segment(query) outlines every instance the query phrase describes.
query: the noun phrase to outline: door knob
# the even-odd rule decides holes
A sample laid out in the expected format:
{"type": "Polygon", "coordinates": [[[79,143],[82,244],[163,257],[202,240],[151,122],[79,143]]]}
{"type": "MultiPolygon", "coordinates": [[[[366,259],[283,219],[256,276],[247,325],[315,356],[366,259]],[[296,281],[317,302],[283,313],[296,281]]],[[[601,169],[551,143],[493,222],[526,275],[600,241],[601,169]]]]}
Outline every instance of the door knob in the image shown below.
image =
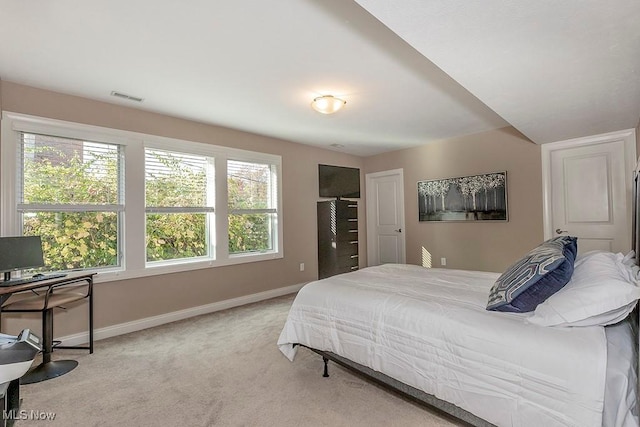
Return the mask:
{"type": "Polygon", "coordinates": [[[563,230],[562,230],[559,228],[558,227],[555,231],[557,235],[558,234],[567,233],[569,231],[563,230]]]}
{"type": "Polygon", "coordinates": [[[402,232],[402,229],[400,228],[393,231],[397,232],[402,232]]]}

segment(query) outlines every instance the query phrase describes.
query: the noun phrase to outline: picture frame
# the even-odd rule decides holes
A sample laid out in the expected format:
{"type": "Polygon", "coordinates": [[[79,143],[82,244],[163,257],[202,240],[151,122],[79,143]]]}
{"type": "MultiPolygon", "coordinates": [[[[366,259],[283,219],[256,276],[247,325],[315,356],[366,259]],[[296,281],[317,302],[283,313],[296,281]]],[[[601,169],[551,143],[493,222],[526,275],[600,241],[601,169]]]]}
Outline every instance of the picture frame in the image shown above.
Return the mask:
{"type": "Polygon", "coordinates": [[[507,171],[451,178],[421,181],[417,182],[419,221],[434,221],[438,222],[461,221],[508,221],[507,194],[507,171]]]}

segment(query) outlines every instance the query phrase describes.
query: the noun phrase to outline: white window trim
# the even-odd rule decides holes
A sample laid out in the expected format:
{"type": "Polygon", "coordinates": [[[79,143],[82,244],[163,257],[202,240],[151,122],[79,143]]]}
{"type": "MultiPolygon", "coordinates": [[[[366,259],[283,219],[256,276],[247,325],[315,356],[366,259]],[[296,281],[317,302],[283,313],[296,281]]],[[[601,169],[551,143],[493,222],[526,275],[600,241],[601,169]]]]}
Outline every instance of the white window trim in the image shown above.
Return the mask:
{"type": "Polygon", "coordinates": [[[210,207],[146,207],[145,211],[149,214],[149,213],[153,214],[158,213],[213,213],[215,212],[214,208],[210,207]]]}
{"type": "Polygon", "coordinates": [[[0,177],[0,232],[2,236],[16,235],[20,229],[16,198],[16,151],[18,146],[19,132],[29,132],[109,143],[116,143],[124,146],[125,154],[125,203],[122,230],[122,245],[124,258],[117,269],[100,269],[96,281],[101,282],[120,280],[221,266],[283,258],[282,163],[281,156],[203,143],[63,121],[3,111],[0,132],[0,165],[2,169],[0,177]],[[218,239],[213,241],[216,258],[178,260],[146,265],[145,234],[145,203],[140,194],[144,194],[144,147],[210,156],[215,159],[216,188],[215,213],[215,234],[218,239]],[[230,257],[228,252],[227,203],[227,176],[226,165],[227,159],[274,164],[277,171],[277,233],[274,252],[235,254],[230,257]]]}
{"type": "Polygon", "coordinates": [[[104,204],[76,204],[72,205],[66,204],[41,204],[35,203],[29,204],[17,203],[17,211],[23,211],[30,212],[28,211],[51,212],[120,212],[124,211],[124,206],[120,205],[104,204]]]}
{"type": "MultiPolygon", "coordinates": [[[[277,214],[281,213],[281,208],[248,209],[232,209],[227,212],[227,215],[236,215],[259,214],[277,214]]],[[[263,161],[265,159],[254,158],[250,159],[244,158],[230,158],[226,160],[237,161],[247,163],[267,164],[271,165],[271,163],[263,161]]],[[[229,254],[229,258],[240,258],[246,256],[251,256],[260,253],[260,251],[253,252],[249,251],[250,252],[240,252],[229,254]]],[[[273,237],[274,241],[273,244],[276,248],[282,240],[280,234],[273,237]]],[[[278,165],[277,176],[278,185],[281,179],[280,176],[280,169],[278,165]]],[[[276,218],[276,226],[277,230],[281,230],[281,227],[277,225],[279,221],[279,214],[276,218]]],[[[277,187],[275,195],[280,195],[281,187],[277,187]]],[[[274,197],[274,192],[271,192],[270,197],[274,197]]],[[[228,181],[228,173],[226,178],[228,181]]],[[[228,208],[228,203],[225,204],[228,208]]],[[[228,248],[228,241],[227,246],[228,248]]]]}

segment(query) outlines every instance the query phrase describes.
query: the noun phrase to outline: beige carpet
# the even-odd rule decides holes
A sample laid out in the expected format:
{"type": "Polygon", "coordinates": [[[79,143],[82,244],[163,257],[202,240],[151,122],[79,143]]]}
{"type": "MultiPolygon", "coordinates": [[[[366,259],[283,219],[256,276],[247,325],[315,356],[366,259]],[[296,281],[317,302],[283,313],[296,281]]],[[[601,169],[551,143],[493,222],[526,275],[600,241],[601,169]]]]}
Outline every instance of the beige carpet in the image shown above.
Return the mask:
{"type": "Polygon", "coordinates": [[[322,378],[322,361],[319,356],[303,348],[292,364],[277,349],[276,342],[294,297],[288,296],[206,315],[114,338],[98,341],[93,356],[79,350],[57,350],[53,359],[69,358],[79,360],[79,367],[60,378],[21,387],[22,406],[24,418],[34,418],[33,413],[54,412],[56,417],[54,421],[23,419],[16,422],[16,426],[250,426],[455,426],[459,424],[368,382],[330,362],[330,378],[322,378]]]}

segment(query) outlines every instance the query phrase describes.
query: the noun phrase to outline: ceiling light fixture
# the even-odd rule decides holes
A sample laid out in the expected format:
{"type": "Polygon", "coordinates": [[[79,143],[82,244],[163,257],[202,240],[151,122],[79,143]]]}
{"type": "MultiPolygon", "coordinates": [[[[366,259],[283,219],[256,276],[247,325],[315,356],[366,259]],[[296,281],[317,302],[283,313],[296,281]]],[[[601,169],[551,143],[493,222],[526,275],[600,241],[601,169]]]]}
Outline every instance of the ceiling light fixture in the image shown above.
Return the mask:
{"type": "Polygon", "coordinates": [[[331,114],[336,112],[342,108],[346,103],[346,101],[339,98],[337,98],[332,95],[326,95],[315,98],[311,104],[312,108],[318,112],[324,114],[331,114]]]}

